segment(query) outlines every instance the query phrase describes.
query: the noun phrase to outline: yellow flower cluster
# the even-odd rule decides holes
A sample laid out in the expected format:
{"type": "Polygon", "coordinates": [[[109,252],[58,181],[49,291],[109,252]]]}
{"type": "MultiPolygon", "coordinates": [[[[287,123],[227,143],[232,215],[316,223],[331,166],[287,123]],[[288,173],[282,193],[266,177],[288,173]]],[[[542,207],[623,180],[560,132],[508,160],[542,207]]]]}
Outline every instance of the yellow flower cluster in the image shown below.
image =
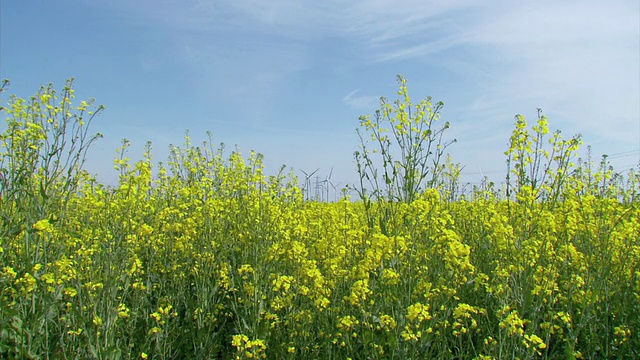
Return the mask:
{"type": "MultiPolygon", "coordinates": [[[[232,344],[236,349],[237,354],[235,358],[236,360],[245,359],[266,359],[267,357],[265,351],[267,348],[263,341],[259,339],[253,340],[249,340],[247,336],[240,334],[242,335],[232,335],[232,344]]],[[[287,352],[292,352],[289,348],[287,352]]]]}

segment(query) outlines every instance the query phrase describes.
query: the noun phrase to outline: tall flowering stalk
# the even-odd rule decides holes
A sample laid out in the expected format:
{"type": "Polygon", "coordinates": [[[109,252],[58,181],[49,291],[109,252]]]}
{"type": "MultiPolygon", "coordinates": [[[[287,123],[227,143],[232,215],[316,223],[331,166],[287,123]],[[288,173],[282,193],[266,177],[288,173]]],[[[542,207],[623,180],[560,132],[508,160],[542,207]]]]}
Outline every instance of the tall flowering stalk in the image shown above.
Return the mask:
{"type": "Polygon", "coordinates": [[[388,232],[387,223],[392,221],[397,209],[395,205],[399,203],[410,203],[417,199],[424,190],[435,187],[444,168],[442,161],[447,147],[457,140],[448,141],[444,140],[444,133],[450,126],[449,122],[438,125],[444,103],[438,102],[434,104],[430,96],[414,104],[410,98],[405,78],[399,75],[397,79],[399,86],[399,98],[392,103],[382,96],[380,100],[380,109],[376,111],[373,117],[366,115],[360,117],[360,127],[357,131],[360,141],[360,150],[354,153],[359,177],[359,183],[356,190],[365,205],[369,220],[370,226],[378,225],[383,228],[383,232],[388,232]],[[372,201],[378,203],[374,211],[372,201]],[[378,212],[378,217],[373,212],[378,212]]]}

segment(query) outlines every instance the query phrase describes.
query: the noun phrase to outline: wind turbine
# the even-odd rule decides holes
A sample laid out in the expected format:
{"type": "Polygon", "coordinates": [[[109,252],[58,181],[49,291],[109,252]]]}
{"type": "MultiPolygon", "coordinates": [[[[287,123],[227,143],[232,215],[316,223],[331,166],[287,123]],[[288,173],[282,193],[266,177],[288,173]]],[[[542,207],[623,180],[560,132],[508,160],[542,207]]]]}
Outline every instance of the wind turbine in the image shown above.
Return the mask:
{"type": "Polygon", "coordinates": [[[323,188],[325,184],[326,186],[326,191],[327,189],[326,196],[326,201],[328,202],[330,201],[329,192],[330,189],[329,186],[331,183],[331,178],[333,170],[333,167],[332,167],[329,174],[325,179],[323,183],[324,183],[323,188]]]}
{"type": "Polygon", "coordinates": [[[303,195],[305,189],[307,193],[305,199],[308,200],[309,198],[310,179],[319,169],[318,167],[317,169],[309,174],[303,170],[301,168],[300,170],[305,176],[305,183],[303,191],[303,195]]]}

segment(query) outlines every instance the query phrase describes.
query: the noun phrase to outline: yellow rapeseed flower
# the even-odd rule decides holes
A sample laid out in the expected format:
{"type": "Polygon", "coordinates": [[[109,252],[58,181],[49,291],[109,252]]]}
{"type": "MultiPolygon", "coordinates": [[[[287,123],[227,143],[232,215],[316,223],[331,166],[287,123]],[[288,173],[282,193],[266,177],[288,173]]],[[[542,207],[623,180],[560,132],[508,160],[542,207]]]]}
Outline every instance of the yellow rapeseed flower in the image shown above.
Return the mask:
{"type": "Polygon", "coordinates": [[[34,229],[39,232],[50,233],[52,232],[53,228],[48,219],[38,220],[34,225],[33,223],[33,229],[34,229]]]}
{"type": "Polygon", "coordinates": [[[6,266],[2,268],[2,272],[1,274],[3,278],[10,280],[12,280],[16,278],[17,274],[13,268],[8,266],[6,266]]]}

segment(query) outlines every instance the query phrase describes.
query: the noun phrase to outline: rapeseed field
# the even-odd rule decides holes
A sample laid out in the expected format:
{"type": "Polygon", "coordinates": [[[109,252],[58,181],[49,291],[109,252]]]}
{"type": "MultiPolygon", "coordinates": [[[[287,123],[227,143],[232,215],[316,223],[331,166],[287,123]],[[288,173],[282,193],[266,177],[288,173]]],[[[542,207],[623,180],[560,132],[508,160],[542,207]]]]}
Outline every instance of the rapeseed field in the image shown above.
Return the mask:
{"type": "MultiPolygon", "coordinates": [[[[70,81],[60,94],[45,86],[29,101],[12,97],[5,104],[6,127],[1,136],[0,239],[0,353],[3,358],[70,359],[587,359],[640,358],[640,208],[638,204],[638,172],[619,175],[605,165],[572,159],[580,144],[577,139],[562,141],[557,133],[547,138],[547,122],[543,115],[532,129],[518,116],[507,156],[511,183],[505,191],[485,187],[465,196],[452,197],[445,173],[422,187],[415,177],[394,187],[396,178],[381,179],[382,187],[334,202],[306,201],[294,176],[265,174],[261,154],[228,151],[210,141],[194,146],[187,135],[183,145],[172,148],[170,157],[162,165],[153,161],[151,143],[140,161],[128,160],[126,140],[113,163],[120,176],[117,186],[104,186],[82,170],[85,152],[98,137],[87,130],[103,108],[86,101],[72,106],[73,91],[70,81]]],[[[385,107],[378,120],[363,118],[363,133],[373,129],[372,140],[359,151],[362,179],[375,164],[365,146],[382,145],[375,154],[390,154],[382,123],[395,108],[385,107]]],[[[436,120],[434,107],[426,101],[421,119],[395,117],[399,140],[414,133],[430,135],[419,125],[436,120]]],[[[402,81],[400,95],[407,92],[402,81]]]]}

